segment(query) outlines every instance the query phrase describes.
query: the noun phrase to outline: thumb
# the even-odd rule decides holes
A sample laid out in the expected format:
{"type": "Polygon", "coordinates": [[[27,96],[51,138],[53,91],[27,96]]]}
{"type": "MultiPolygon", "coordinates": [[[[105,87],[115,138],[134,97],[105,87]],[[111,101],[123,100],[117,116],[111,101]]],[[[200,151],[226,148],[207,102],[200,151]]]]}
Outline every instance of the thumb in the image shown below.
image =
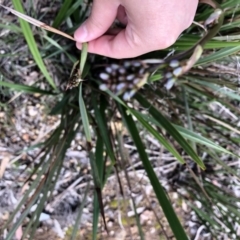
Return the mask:
{"type": "Polygon", "coordinates": [[[93,2],[92,11],[90,17],[75,31],[74,36],[75,40],[78,42],[87,42],[95,39],[103,35],[110,27],[115,19],[116,19],[118,7],[119,6],[118,1],[106,0],[96,0],[93,2]]]}

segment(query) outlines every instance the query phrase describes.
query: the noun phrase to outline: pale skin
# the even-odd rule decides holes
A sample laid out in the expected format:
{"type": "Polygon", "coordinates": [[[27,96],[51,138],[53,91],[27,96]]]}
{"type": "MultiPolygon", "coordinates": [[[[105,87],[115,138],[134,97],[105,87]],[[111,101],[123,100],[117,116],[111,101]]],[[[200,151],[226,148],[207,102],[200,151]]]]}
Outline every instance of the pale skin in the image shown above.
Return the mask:
{"type": "Polygon", "coordinates": [[[166,48],[172,45],[183,31],[190,26],[194,18],[198,4],[198,0],[119,0],[94,0],[90,17],[76,30],[74,37],[77,42],[77,48],[81,49],[82,45],[82,42],[89,42],[88,49],[89,52],[117,59],[137,57],[138,56],[149,52],[166,48]],[[118,29],[109,29],[114,21],[116,18],[127,27],[118,29]]]}

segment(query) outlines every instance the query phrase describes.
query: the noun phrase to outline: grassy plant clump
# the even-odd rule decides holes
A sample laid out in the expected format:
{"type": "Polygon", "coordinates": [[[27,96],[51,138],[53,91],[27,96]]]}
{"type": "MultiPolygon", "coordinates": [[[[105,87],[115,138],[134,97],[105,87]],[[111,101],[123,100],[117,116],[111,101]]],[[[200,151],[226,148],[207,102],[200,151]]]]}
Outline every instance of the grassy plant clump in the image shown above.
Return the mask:
{"type": "MultiPolygon", "coordinates": [[[[212,239],[239,239],[239,156],[240,134],[239,121],[240,37],[238,32],[240,7],[238,0],[225,0],[215,6],[222,11],[213,25],[204,30],[205,22],[217,10],[207,4],[200,4],[193,25],[183,33],[175,44],[168,49],[147,54],[135,59],[115,60],[87,53],[87,43],[81,52],[77,50],[73,41],[33,26],[23,20],[19,20],[5,9],[0,7],[0,56],[0,133],[1,139],[0,150],[3,154],[0,159],[0,196],[10,196],[6,202],[0,200],[0,234],[6,239],[34,239],[45,226],[50,226],[58,237],[70,239],[119,239],[154,238],[169,239],[173,237],[180,240],[205,238],[212,239]],[[125,84],[129,74],[140,80],[134,84],[125,84]],[[181,68],[179,76],[173,75],[181,68]],[[120,77],[120,69],[125,69],[120,77]]],[[[13,8],[64,32],[71,36],[76,28],[85,20],[90,11],[91,1],[46,1],[37,2],[3,1],[3,5],[13,8]]]]}

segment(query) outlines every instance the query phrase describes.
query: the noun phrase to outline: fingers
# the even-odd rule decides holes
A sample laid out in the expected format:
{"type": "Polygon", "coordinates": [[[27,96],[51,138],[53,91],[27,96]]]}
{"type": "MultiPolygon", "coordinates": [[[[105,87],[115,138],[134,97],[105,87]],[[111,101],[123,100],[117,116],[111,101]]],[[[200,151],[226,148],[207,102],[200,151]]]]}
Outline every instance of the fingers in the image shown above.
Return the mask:
{"type": "Polygon", "coordinates": [[[128,21],[127,16],[125,10],[125,9],[121,4],[118,8],[117,14],[117,18],[123,25],[127,25],[128,21]]]}
{"type": "MultiPolygon", "coordinates": [[[[89,52],[113,58],[121,59],[122,58],[129,58],[137,56],[143,54],[144,50],[143,48],[138,46],[139,45],[133,45],[128,36],[127,35],[127,29],[123,29],[116,35],[104,35],[97,39],[93,40],[88,43],[88,50],[89,52]]],[[[81,48],[81,44],[77,44],[77,48],[81,48]]]]}
{"type": "Polygon", "coordinates": [[[75,38],[77,42],[87,42],[97,38],[104,34],[109,28],[113,22],[116,18],[119,5],[118,1],[104,0],[95,0],[93,3],[92,11],[90,17],[78,28],[74,34],[74,38],[75,38]]]}
{"type": "Polygon", "coordinates": [[[192,21],[198,4],[198,0],[192,0],[191,3],[186,0],[174,0],[170,1],[158,0],[146,0],[148,4],[139,4],[139,0],[94,0],[92,13],[88,20],[75,32],[75,38],[77,42],[77,47],[81,49],[82,42],[89,42],[88,47],[89,52],[113,58],[129,58],[136,57],[145,53],[166,48],[173,44],[177,39],[183,30],[187,28],[192,21]],[[109,29],[113,22],[117,18],[122,23],[127,26],[125,29],[117,28],[113,28],[109,29]],[[178,14],[173,14],[174,10],[178,8],[178,14]]]}

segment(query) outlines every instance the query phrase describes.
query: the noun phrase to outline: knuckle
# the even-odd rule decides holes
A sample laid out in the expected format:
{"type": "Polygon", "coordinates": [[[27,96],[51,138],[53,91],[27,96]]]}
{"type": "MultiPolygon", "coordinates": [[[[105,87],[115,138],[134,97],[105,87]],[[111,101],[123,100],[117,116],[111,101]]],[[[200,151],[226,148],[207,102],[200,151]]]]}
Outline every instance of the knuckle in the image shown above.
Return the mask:
{"type": "Polygon", "coordinates": [[[137,31],[132,30],[134,29],[126,28],[126,33],[125,31],[127,41],[128,41],[129,46],[134,47],[132,48],[140,47],[142,46],[142,42],[141,38],[138,34],[137,31]]]}
{"type": "Polygon", "coordinates": [[[176,34],[171,33],[167,33],[165,34],[159,38],[154,41],[154,44],[157,45],[158,49],[165,49],[169,47],[175,43],[178,37],[179,36],[174,35],[176,34]]]}
{"type": "Polygon", "coordinates": [[[88,20],[88,24],[90,29],[102,29],[103,27],[101,20],[100,22],[99,19],[95,18],[92,14],[88,20]]]}

